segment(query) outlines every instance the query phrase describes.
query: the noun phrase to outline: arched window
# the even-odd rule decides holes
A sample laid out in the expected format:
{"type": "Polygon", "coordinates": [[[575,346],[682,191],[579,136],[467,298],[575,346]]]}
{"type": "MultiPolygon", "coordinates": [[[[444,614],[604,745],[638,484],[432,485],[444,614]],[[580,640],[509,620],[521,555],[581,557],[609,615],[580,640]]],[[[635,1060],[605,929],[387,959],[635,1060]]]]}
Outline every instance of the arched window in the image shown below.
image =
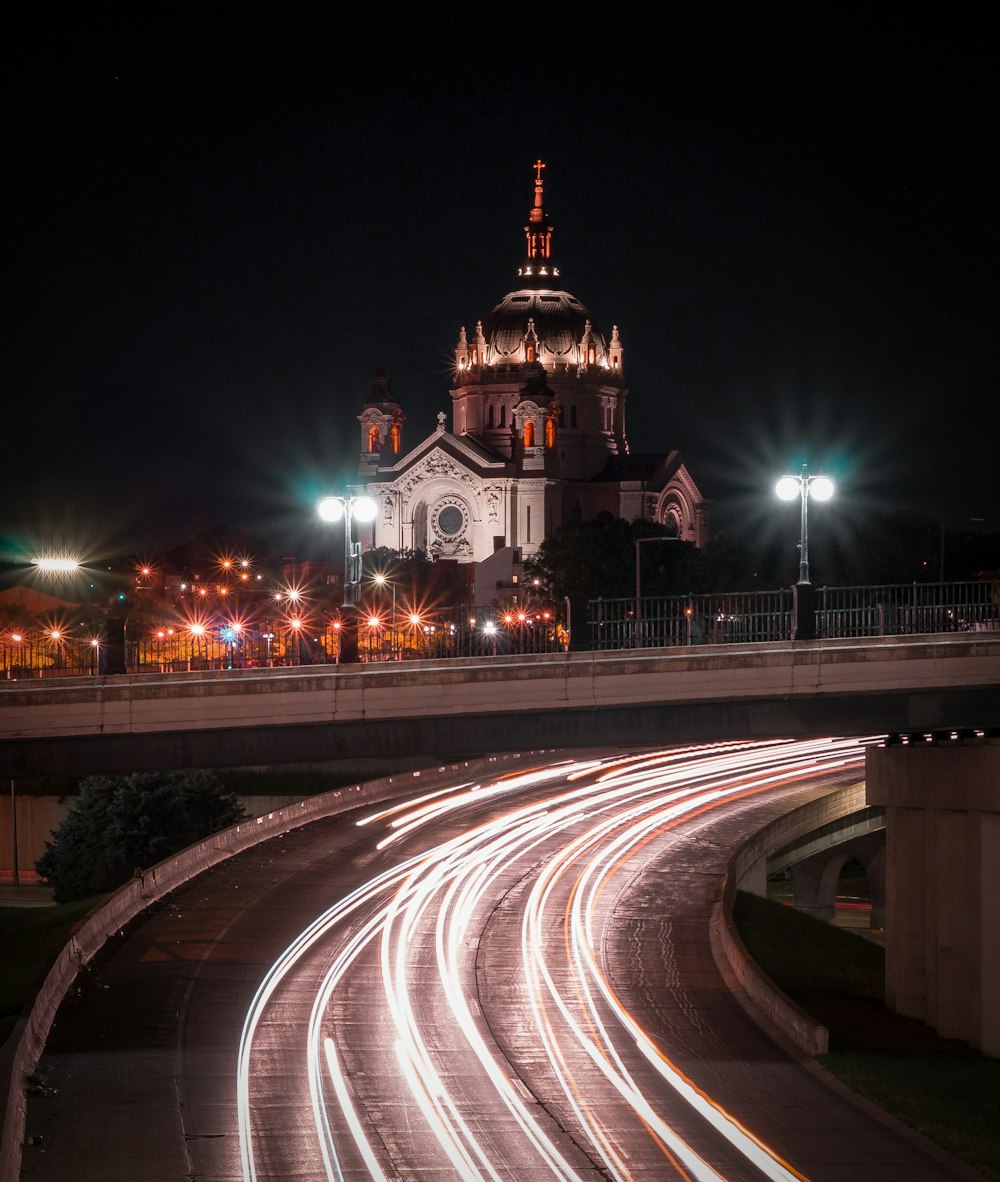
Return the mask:
{"type": "Polygon", "coordinates": [[[548,416],[545,422],[545,446],[550,449],[555,447],[556,428],[555,419],[553,416],[548,416]]]}
{"type": "Polygon", "coordinates": [[[498,424],[501,428],[506,426],[506,409],[505,405],[501,405],[499,411],[499,422],[498,424]]]}
{"type": "Polygon", "coordinates": [[[390,434],[392,450],[394,454],[398,454],[400,445],[400,429],[398,424],[395,424],[391,427],[390,434]]]}
{"type": "Polygon", "coordinates": [[[535,436],[535,429],[534,422],[529,419],[524,423],[523,438],[525,448],[534,446],[535,436]]]}
{"type": "Polygon", "coordinates": [[[535,362],[535,350],[533,344],[528,344],[526,351],[526,360],[529,362],[535,362]]]}
{"type": "Polygon", "coordinates": [[[373,425],[370,429],[368,439],[369,452],[376,453],[380,451],[380,439],[378,427],[373,425]]]}
{"type": "Polygon", "coordinates": [[[491,429],[494,425],[494,407],[492,403],[487,406],[486,427],[491,429]]]}

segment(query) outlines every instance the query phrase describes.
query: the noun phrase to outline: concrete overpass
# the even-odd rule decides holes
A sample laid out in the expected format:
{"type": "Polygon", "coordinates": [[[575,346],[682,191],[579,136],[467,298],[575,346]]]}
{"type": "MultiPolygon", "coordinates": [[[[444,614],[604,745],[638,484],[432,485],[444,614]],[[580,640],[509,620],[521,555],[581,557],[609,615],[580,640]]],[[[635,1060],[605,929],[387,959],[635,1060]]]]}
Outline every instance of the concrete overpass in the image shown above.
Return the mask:
{"type": "MultiPolygon", "coordinates": [[[[1000,1054],[1000,949],[992,935],[1000,928],[1000,635],[951,633],[931,636],[822,640],[784,644],[500,657],[377,665],[134,675],[9,683],[0,687],[0,772],[4,778],[191,767],[258,766],[372,759],[382,764],[425,757],[428,762],[523,750],[666,745],[734,739],[796,738],[828,734],[887,737],[868,751],[865,808],[884,810],[888,1004],[992,1055],[1000,1054]]],[[[815,835],[822,825],[842,826],[849,814],[869,834],[881,828],[854,803],[851,810],[798,824],[793,839],[815,851],[813,905],[821,907],[837,853],[815,835]]],[[[778,843],[767,854],[789,857],[778,843]]]]}
{"type": "Polygon", "coordinates": [[[545,747],[574,748],[611,744],[643,746],[749,738],[991,731],[1000,728],[1000,635],[951,633],[931,636],[822,640],[807,642],[452,659],[440,661],[70,678],[0,683],[0,775],[12,777],[194,767],[263,766],[366,759],[442,759],[545,747]]]}

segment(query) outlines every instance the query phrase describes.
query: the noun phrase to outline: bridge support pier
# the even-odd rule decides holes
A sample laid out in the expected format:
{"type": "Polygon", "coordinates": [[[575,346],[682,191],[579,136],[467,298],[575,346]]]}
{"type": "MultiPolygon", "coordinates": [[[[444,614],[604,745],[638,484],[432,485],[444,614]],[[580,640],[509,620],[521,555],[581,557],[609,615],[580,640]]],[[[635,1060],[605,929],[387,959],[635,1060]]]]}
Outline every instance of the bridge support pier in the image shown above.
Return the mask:
{"type": "Polygon", "coordinates": [[[1000,848],[1000,739],[930,740],[915,736],[913,741],[869,748],[866,759],[867,803],[886,808],[886,1004],[896,1012],[919,1019],[945,1037],[961,1040],[990,1056],[1000,1056],[1000,848]]]}
{"type": "Polygon", "coordinates": [[[868,879],[871,902],[869,926],[874,931],[885,927],[885,842],[883,833],[858,837],[795,863],[791,866],[794,908],[826,922],[832,922],[836,914],[836,902],[839,877],[846,862],[853,857],[861,863],[868,879]]]}

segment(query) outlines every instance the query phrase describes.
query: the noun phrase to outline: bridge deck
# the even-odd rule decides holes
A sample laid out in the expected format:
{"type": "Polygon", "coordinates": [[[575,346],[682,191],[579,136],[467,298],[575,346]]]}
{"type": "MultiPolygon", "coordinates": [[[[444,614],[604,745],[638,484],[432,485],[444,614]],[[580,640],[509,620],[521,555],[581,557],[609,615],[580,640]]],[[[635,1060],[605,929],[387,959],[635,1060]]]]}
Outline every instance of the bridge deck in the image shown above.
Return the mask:
{"type": "Polygon", "coordinates": [[[721,645],[706,649],[676,648],[457,659],[409,663],[129,675],[8,683],[0,687],[0,764],[9,775],[54,774],[79,763],[80,772],[126,768],[300,762],[384,753],[471,754],[539,745],[574,746],[610,741],[642,744],[747,737],[802,736],[819,733],[863,734],[953,728],[990,730],[1000,726],[1000,634],[949,634],[935,636],[826,640],[769,646],[721,645]]]}

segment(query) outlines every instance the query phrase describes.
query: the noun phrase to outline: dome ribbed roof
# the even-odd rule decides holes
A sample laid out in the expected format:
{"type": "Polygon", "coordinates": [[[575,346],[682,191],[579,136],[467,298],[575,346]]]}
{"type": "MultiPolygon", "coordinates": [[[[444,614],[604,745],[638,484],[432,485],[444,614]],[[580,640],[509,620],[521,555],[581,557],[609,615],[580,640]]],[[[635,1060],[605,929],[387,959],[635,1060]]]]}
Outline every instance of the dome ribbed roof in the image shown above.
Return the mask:
{"type": "Polygon", "coordinates": [[[537,358],[542,364],[581,363],[581,343],[589,330],[601,358],[606,353],[606,343],[602,333],[595,327],[585,306],[571,293],[561,290],[522,288],[506,295],[483,322],[483,333],[487,343],[487,361],[492,364],[521,360],[526,335],[533,331],[537,341],[537,358]]]}

